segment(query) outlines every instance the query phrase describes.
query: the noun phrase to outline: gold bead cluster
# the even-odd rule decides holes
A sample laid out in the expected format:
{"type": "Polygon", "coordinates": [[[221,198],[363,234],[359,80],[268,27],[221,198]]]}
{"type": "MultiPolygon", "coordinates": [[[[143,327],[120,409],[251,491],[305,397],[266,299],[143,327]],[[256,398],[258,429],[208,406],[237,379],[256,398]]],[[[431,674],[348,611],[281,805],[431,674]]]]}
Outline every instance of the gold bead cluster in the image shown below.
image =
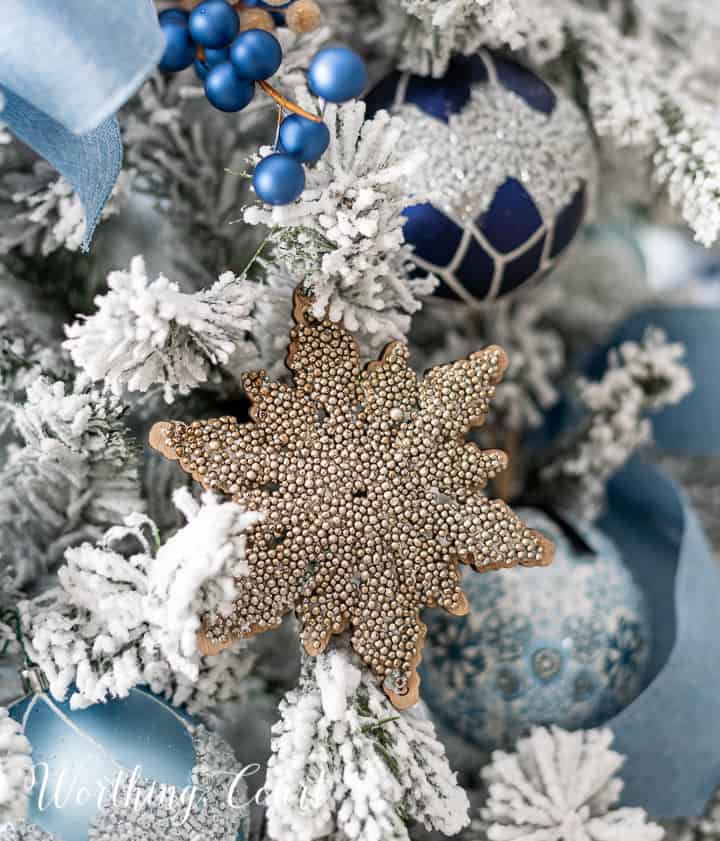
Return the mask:
{"type": "Polygon", "coordinates": [[[311,317],[308,301],[298,296],[288,360],[295,384],[269,383],[263,372],[246,374],[243,384],[252,403],[250,424],[228,417],[190,423],[161,423],[152,430],[151,443],[193,475],[206,488],[225,493],[249,510],[263,511],[266,517],[248,533],[248,575],[238,581],[239,596],[230,617],[206,620],[204,631],[208,649],[219,650],[238,637],[246,638],[279,625],[284,615],[294,610],[301,621],[303,645],[312,656],[324,650],[333,635],[349,631],[353,648],[381,682],[396,706],[406,707],[418,700],[418,671],[425,631],[419,610],[436,605],[459,616],[469,609],[460,584],[459,561],[482,571],[518,565],[540,565],[551,561],[552,544],[526,527],[504,503],[481,495],[484,485],[507,465],[504,452],[482,449],[463,439],[469,428],[482,422],[507,362],[504,351],[492,346],[463,360],[431,370],[420,382],[408,364],[408,349],[401,343],[391,343],[379,360],[361,369],[356,341],[337,324],[311,317]]]}

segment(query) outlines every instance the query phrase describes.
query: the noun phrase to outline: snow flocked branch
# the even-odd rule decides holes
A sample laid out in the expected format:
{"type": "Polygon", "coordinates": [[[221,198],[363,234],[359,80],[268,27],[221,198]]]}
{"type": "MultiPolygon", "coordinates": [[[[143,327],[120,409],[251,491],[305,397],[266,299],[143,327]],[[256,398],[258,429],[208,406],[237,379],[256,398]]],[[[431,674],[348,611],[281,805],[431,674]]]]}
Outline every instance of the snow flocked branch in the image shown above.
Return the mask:
{"type": "Polygon", "coordinates": [[[71,707],[80,708],[115,697],[125,697],[133,686],[143,684],[194,711],[238,695],[238,684],[251,664],[239,645],[207,661],[198,650],[197,637],[203,615],[229,611],[236,594],[236,579],[246,574],[245,550],[246,532],[262,515],[245,511],[236,502],[221,503],[208,493],[200,506],[186,489],[180,489],[173,498],[189,522],[162,545],[156,527],[148,518],[138,514],[127,516],[124,527],[111,527],[97,545],[87,543],[66,551],[66,564],[58,571],[59,587],[19,606],[28,655],[46,674],[53,695],[62,700],[72,688],[71,707]],[[120,550],[130,542],[139,549],[134,555],[120,550]]]}
{"type": "Polygon", "coordinates": [[[482,812],[488,841],[608,841],[660,841],[664,833],[662,827],[648,822],[645,812],[638,808],[614,808],[624,784],[615,776],[625,759],[610,748],[613,736],[609,729],[569,732],[554,728],[534,728],[529,736],[519,741],[515,753],[495,752],[491,762],[482,772],[489,791],[488,803],[482,812]]]}
{"type": "Polygon", "coordinates": [[[680,402],[692,389],[692,377],[682,361],[685,351],[683,344],[668,342],[663,330],[650,327],[640,343],[626,342],[610,352],[608,370],[599,382],[579,381],[579,399],[589,413],[588,422],[581,425],[555,458],[541,470],[541,479],[553,485],[552,490],[565,510],[571,510],[585,521],[593,520],[599,515],[604,504],[607,481],[630,457],[636,449],[652,441],[652,424],[645,414],[680,402]]]}
{"type": "Polygon", "coordinates": [[[26,816],[29,792],[32,786],[32,772],[31,745],[23,734],[21,726],[9,717],[8,711],[0,706],[0,830],[5,823],[21,822],[26,816]]]}
{"type": "Polygon", "coordinates": [[[255,346],[247,335],[254,323],[250,317],[257,288],[231,272],[225,272],[211,288],[195,293],[186,293],[163,275],[150,281],[142,256],[136,256],[131,262],[129,271],[113,271],[108,276],[108,291],[96,298],[97,312],[66,327],[67,339],[65,344],[75,364],[93,380],[101,381],[118,396],[124,390],[146,392],[151,386],[162,384],[166,401],[171,402],[176,392],[187,395],[192,388],[208,380],[212,366],[228,363],[233,356],[256,358],[255,346]]]}
{"type": "Polygon", "coordinates": [[[433,724],[419,711],[397,712],[371,678],[351,661],[350,653],[337,649],[313,658],[305,658],[299,686],[288,694],[280,706],[281,719],[273,729],[273,754],[268,766],[266,796],[269,837],[275,840],[313,841],[330,837],[339,841],[409,841],[407,822],[414,821],[453,836],[467,824],[468,800],[449,768],[443,747],[436,737],[433,724]]]}
{"type": "MultiPolygon", "coordinates": [[[[332,136],[329,150],[315,166],[307,169],[306,190],[295,203],[283,207],[251,206],[245,210],[244,220],[251,225],[263,224],[270,227],[275,256],[314,299],[315,314],[343,322],[345,327],[375,347],[404,336],[410,328],[410,315],[421,307],[419,296],[431,293],[437,281],[432,278],[413,279],[410,275],[411,251],[404,241],[402,212],[409,200],[402,184],[421,164],[422,152],[407,153],[399,142],[402,132],[402,121],[381,111],[372,120],[365,120],[365,103],[354,101],[338,107],[331,104],[323,115],[332,136]]],[[[315,107],[299,93],[298,97],[306,108],[315,107]]]]}
{"type": "Polygon", "coordinates": [[[139,487],[138,454],[123,423],[124,407],[114,398],[79,381],[72,387],[63,382],[40,377],[27,388],[27,401],[13,410],[13,424],[22,445],[8,447],[9,455],[0,472],[0,540],[8,560],[15,569],[15,585],[25,584],[60,561],[66,547],[86,539],[95,539],[108,527],[134,510],[142,510],[139,487]]]}

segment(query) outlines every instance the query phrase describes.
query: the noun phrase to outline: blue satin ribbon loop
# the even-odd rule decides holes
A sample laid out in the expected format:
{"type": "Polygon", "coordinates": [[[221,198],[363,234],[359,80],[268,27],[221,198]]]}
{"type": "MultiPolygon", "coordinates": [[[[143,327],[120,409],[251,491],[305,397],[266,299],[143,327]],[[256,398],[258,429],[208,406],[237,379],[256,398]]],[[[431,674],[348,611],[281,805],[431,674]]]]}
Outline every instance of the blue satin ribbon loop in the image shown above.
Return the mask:
{"type": "Polygon", "coordinates": [[[0,121],[58,170],[72,185],[84,204],[86,219],[85,251],[120,171],[123,147],[114,114],[156,68],[165,44],[152,0],[124,0],[120,3],[110,3],[105,0],[3,0],[3,21],[0,31],[0,90],[5,100],[0,121]]]}

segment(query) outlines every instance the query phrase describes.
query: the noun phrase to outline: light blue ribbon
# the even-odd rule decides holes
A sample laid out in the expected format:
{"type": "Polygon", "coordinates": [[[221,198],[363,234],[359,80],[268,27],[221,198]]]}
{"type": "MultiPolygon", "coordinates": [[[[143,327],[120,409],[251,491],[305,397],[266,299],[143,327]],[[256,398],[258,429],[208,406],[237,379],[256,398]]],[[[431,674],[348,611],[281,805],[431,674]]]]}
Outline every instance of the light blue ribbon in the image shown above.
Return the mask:
{"type": "Polygon", "coordinates": [[[601,525],[616,541],[629,568],[646,593],[652,614],[654,641],[649,683],[641,695],[609,723],[616,736],[615,748],[628,756],[622,775],[626,785],[623,795],[624,803],[643,807],[655,817],[668,818],[701,815],[709,798],[720,783],[720,638],[716,631],[720,593],[720,567],[713,556],[697,517],[678,487],[654,467],[634,459],[610,485],[609,512],[601,525]]]}
{"type": "Polygon", "coordinates": [[[3,0],[0,30],[0,90],[6,101],[0,120],[48,161],[73,185],[84,205],[86,216],[85,249],[121,167],[122,149],[118,125],[113,116],[155,68],[162,53],[164,41],[152,0],[3,0]]]}

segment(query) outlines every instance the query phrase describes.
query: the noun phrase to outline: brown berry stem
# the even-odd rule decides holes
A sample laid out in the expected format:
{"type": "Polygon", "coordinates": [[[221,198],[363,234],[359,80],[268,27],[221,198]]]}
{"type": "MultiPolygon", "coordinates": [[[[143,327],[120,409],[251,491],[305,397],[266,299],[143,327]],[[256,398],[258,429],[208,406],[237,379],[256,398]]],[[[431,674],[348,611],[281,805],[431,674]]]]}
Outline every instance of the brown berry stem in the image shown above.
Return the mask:
{"type": "Polygon", "coordinates": [[[261,80],[258,83],[262,90],[280,105],[284,110],[292,112],[316,122],[322,122],[321,117],[312,114],[286,98],[281,94],[271,85],[267,81],[261,80]]]}

